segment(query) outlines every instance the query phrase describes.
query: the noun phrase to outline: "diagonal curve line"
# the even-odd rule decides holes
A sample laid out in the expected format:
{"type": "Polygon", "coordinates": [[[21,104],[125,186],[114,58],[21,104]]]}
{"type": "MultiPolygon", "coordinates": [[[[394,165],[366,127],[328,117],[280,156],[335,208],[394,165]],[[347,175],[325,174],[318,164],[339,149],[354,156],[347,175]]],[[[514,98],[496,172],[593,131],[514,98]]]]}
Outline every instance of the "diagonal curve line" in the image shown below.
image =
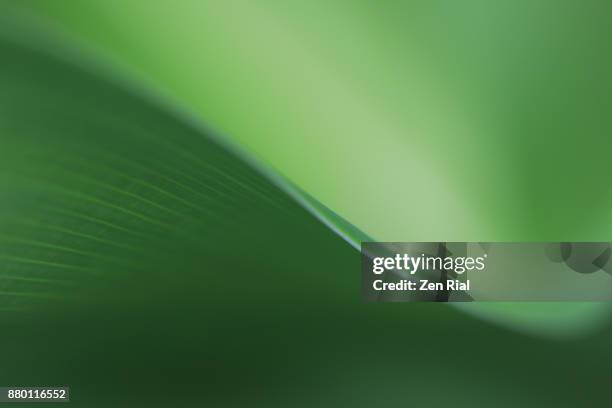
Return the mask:
{"type": "Polygon", "coordinates": [[[73,265],[54,262],[44,261],[34,259],[18,257],[12,256],[0,255],[0,260],[2,260],[27,264],[50,267],[84,272],[95,273],[93,270],[73,265]]]}
{"type": "Polygon", "coordinates": [[[110,203],[91,195],[76,191],[70,190],[56,184],[55,190],[66,195],[86,201],[124,213],[148,223],[161,227],[169,229],[174,228],[170,225],[134,211],[128,209],[116,204],[110,203]]]}
{"type": "MultiPolygon", "coordinates": [[[[238,144],[222,133],[215,131],[212,127],[205,123],[199,115],[179,100],[158,90],[149,83],[125,70],[110,65],[95,53],[81,46],[76,42],[72,42],[68,45],[64,44],[59,52],[53,53],[54,57],[66,65],[85,72],[98,79],[106,81],[111,79],[114,84],[130,95],[143,101],[149,106],[153,106],[173,118],[178,122],[198,131],[201,137],[221,147],[227,152],[232,153],[235,159],[241,161],[289,196],[315,218],[355,248],[359,249],[361,241],[370,239],[364,239],[365,234],[359,234],[347,233],[344,227],[336,224],[336,217],[320,209],[323,204],[307,194],[279,172],[256,158],[238,144]],[[87,63],[75,66],[73,57],[78,56],[87,63]]],[[[12,40],[32,51],[48,55],[44,48],[37,43],[28,38],[12,38],[12,40]]]]}
{"type": "Polygon", "coordinates": [[[64,300],[69,298],[67,297],[49,293],[25,292],[11,291],[0,291],[0,296],[20,297],[37,298],[45,299],[50,300],[64,300]]]}
{"type": "MultiPolygon", "coordinates": [[[[133,182],[170,198],[198,211],[206,212],[213,216],[216,215],[206,208],[197,205],[177,195],[155,185],[128,174],[123,173],[110,167],[91,161],[85,165],[91,167],[95,167],[105,172],[114,174],[123,179],[133,182]]],[[[184,188],[183,184],[152,170],[148,170],[149,172],[178,186],[184,188]]],[[[136,164],[126,160],[125,158],[107,153],[107,157],[118,160],[131,165],[135,165],[136,164]]],[[[143,169],[147,170],[147,168],[143,166],[143,169]]]]}
{"type": "Polygon", "coordinates": [[[47,207],[47,209],[52,212],[57,212],[57,213],[65,216],[69,216],[101,225],[111,228],[115,229],[123,233],[127,233],[143,238],[147,238],[147,235],[141,233],[127,228],[96,217],[79,213],[75,211],[60,208],[52,206],[47,207]]]}
{"type": "Polygon", "coordinates": [[[32,277],[14,276],[0,275],[0,281],[10,280],[13,281],[21,281],[37,283],[48,283],[66,285],[72,285],[76,283],[75,281],[62,279],[56,279],[44,278],[32,277]]]}
{"type": "Polygon", "coordinates": [[[121,265],[128,266],[124,259],[116,258],[78,249],[36,240],[25,239],[17,237],[12,237],[0,234],[0,241],[11,244],[11,243],[49,249],[71,253],[89,258],[97,259],[107,261],[121,265]]]}
{"type": "Polygon", "coordinates": [[[118,248],[134,251],[138,251],[138,249],[134,247],[107,240],[103,238],[68,229],[54,225],[46,224],[39,222],[35,222],[28,220],[16,220],[15,222],[23,225],[27,225],[33,228],[41,228],[62,233],[89,240],[97,242],[118,248]]]}

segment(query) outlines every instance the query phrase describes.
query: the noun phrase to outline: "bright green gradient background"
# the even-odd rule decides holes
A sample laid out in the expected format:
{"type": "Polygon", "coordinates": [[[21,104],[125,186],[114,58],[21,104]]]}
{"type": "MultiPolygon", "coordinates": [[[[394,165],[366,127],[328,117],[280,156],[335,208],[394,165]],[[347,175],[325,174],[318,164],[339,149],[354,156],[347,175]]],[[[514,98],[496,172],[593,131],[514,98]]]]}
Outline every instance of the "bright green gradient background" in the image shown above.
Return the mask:
{"type": "MultiPolygon", "coordinates": [[[[135,125],[190,146],[197,137],[214,137],[252,164],[355,245],[361,237],[359,230],[379,241],[610,241],[610,194],[607,190],[611,144],[610,11],[605,2],[523,1],[429,1],[380,4],[376,2],[214,2],[25,1],[2,3],[0,33],[12,41],[68,60],[66,68],[34,59],[29,67],[44,81],[77,89],[92,106],[81,107],[68,97],[55,107],[70,122],[71,114],[83,120],[89,132],[90,118],[111,118],[114,106],[124,119],[112,121],[118,132],[125,130],[124,115],[135,125]],[[91,71],[111,82],[111,87],[73,78],[91,71]],[[143,113],[138,109],[148,101],[167,112],[143,113]],[[95,111],[96,100],[107,100],[105,116],[95,111]],[[105,87],[118,88],[112,98],[104,93],[105,87]],[[172,121],[193,125],[188,132],[172,121]],[[130,88],[141,99],[121,93],[130,88]]],[[[59,350],[72,335],[70,363],[57,374],[62,356],[46,357],[37,338],[47,331],[15,322],[5,324],[23,335],[17,350],[37,349],[39,361],[9,360],[2,381],[43,382],[59,377],[81,392],[81,402],[94,403],[97,383],[114,386],[142,375],[141,387],[192,378],[196,390],[198,381],[215,405],[353,404],[360,405],[413,401],[423,404],[483,404],[499,398],[498,406],[574,406],[583,401],[574,386],[595,397],[606,392],[609,352],[608,304],[500,304],[463,306],[478,319],[441,305],[358,305],[359,255],[258,175],[257,186],[289,208],[293,222],[263,208],[240,207],[239,220],[256,233],[237,236],[222,227],[230,215],[219,216],[218,234],[205,234],[212,219],[202,219],[184,234],[180,223],[172,236],[142,244],[154,255],[134,259],[158,275],[174,270],[200,273],[199,265],[210,256],[219,262],[221,248],[230,248],[242,239],[251,243],[250,256],[235,265],[238,277],[251,269],[266,276],[255,294],[243,282],[236,302],[219,295],[237,289],[219,277],[217,293],[203,282],[193,284],[194,300],[206,292],[196,310],[182,304],[165,319],[148,310],[146,300],[135,300],[135,312],[122,310],[105,325],[74,312],[46,346],[59,350]],[[277,279],[284,266],[315,247],[330,264],[323,268],[314,260],[302,262],[299,295],[277,279]],[[165,354],[180,359],[160,362],[162,370],[181,373],[156,376],[154,358],[165,354]],[[274,246],[283,256],[274,262],[260,255],[274,246]],[[162,320],[170,327],[162,336],[151,329],[162,320]],[[213,246],[203,253],[195,236],[213,246]],[[163,258],[169,241],[175,255],[163,258]],[[201,318],[204,326],[183,331],[201,318]],[[112,359],[103,351],[109,341],[112,359]]],[[[42,123],[38,142],[27,147],[39,173],[66,171],[46,166],[53,150],[43,144],[46,136],[63,140],[57,150],[69,153],[81,130],[33,116],[31,126],[42,123]]],[[[160,150],[117,135],[114,144],[101,131],[90,133],[93,142],[85,161],[103,147],[123,149],[133,159],[152,162],[160,150]]],[[[18,133],[2,138],[6,169],[28,167],[10,152],[24,152],[18,133]]],[[[3,83],[6,102],[14,95],[41,101],[44,93],[35,87],[28,95],[8,76],[3,83]]],[[[27,192],[23,202],[5,202],[3,219],[29,214],[27,192]]],[[[143,394],[120,388],[106,403],[136,402],[143,394]]],[[[37,187],[15,179],[9,169],[2,180],[18,190],[37,187]]],[[[180,284],[162,305],[178,303],[184,287],[180,284]]],[[[193,176],[181,160],[159,162],[193,176]]],[[[16,64],[29,59],[9,49],[3,54],[16,64]]],[[[230,168],[248,178],[250,169],[233,163],[230,168]]],[[[76,190],[83,188],[82,180],[66,178],[76,190]]],[[[206,155],[210,148],[204,143],[192,153],[206,155]]],[[[18,335],[3,340],[15,349],[18,335]]],[[[214,262],[205,271],[226,267],[214,262]]],[[[50,202],[61,209],[66,202],[50,202]]]]}
{"type": "Polygon", "coordinates": [[[107,63],[178,104],[279,171],[375,238],[389,241],[597,240],[610,239],[609,194],[603,190],[608,174],[610,73],[609,15],[601,2],[545,1],[420,1],[389,3],[383,7],[371,2],[294,2],[280,1],[168,2],[110,1],[91,1],[76,8],[72,2],[18,2],[107,63]]]}
{"type": "MultiPolygon", "coordinates": [[[[606,191],[610,137],[610,95],[609,6],[599,1],[469,1],[459,2],[446,1],[372,2],[201,1],[153,2],[92,1],[77,7],[69,2],[16,2],[19,17],[10,21],[38,28],[58,53],[58,43],[78,51],[72,58],[122,77],[132,85],[164,99],[174,110],[187,111],[200,123],[204,122],[259,162],[275,170],[378,241],[610,241],[610,196],[606,191]]],[[[555,325],[560,308],[574,317],[572,324],[588,324],[597,305],[556,306],[552,314],[517,307],[469,307],[475,314],[491,316],[497,321],[515,323],[535,318],[535,326],[555,325]]]]}

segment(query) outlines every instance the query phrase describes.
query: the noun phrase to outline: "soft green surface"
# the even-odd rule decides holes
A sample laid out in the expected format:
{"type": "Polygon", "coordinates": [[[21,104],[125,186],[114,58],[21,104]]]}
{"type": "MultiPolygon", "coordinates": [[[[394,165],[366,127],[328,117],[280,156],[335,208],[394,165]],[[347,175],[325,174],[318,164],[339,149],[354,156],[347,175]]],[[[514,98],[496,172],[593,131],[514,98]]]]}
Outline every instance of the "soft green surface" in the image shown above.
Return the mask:
{"type": "MultiPolygon", "coordinates": [[[[609,172],[607,157],[610,150],[610,68],[608,7],[600,2],[546,1],[470,1],[459,3],[450,1],[389,3],[382,7],[373,2],[309,2],[249,1],[191,2],[92,1],[75,7],[71,2],[17,2],[20,17],[10,21],[25,24],[41,30],[46,41],[62,40],[51,48],[60,53],[65,45],[87,53],[89,60],[77,51],[71,58],[97,69],[125,78],[130,85],[159,96],[175,109],[189,111],[198,123],[206,123],[259,163],[269,166],[374,239],[392,241],[610,241],[610,193],[605,190],[609,172]]],[[[599,305],[558,305],[548,314],[549,307],[470,307],[469,311],[520,327],[521,320],[535,320],[524,327],[582,326],[601,313],[599,305]]]]}
{"type": "Polygon", "coordinates": [[[359,240],[446,241],[611,240],[607,156],[610,150],[609,12],[594,2],[412,2],[404,4],[288,2],[32,2],[3,2],[0,17],[0,297],[3,331],[0,345],[9,352],[0,371],[0,384],[70,384],[78,405],[136,405],[141,401],[190,405],[200,400],[218,406],[354,405],[377,406],[413,401],[421,405],[576,406],[606,394],[610,334],[607,304],[473,304],[461,306],[476,318],[444,304],[359,305],[359,240]],[[111,389],[105,398],[100,395],[100,385],[111,389]]]}

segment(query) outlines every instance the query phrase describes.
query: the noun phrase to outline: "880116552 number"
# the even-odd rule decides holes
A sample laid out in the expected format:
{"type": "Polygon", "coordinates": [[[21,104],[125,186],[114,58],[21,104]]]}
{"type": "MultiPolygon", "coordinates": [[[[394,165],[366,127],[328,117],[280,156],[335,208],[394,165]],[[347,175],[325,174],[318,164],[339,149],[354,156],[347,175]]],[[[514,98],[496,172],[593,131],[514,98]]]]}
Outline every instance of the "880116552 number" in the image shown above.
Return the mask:
{"type": "Polygon", "coordinates": [[[32,401],[36,400],[57,401],[68,401],[69,399],[68,387],[59,387],[55,388],[51,387],[31,387],[33,388],[25,387],[6,387],[4,388],[0,388],[0,402],[3,402],[19,400],[28,400],[32,401]]]}

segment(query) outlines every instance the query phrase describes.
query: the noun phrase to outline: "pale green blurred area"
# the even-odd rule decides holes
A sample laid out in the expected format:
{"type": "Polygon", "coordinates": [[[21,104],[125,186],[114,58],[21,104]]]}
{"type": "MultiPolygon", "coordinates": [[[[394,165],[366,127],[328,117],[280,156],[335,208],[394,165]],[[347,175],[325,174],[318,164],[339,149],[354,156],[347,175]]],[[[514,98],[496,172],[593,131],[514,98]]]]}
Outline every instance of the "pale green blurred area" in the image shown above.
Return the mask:
{"type": "MultiPolygon", "coordinates": [[[[105,69],[189,112],[262,163],[281,174],[378,241],[611,241],[611,218],[608,184],[611,120],[610,6],[600,1],[412,1],[408,2],[338,1],[103,1],[25,1],[8,3],[16,9],[3,13],[14,24],[39,29],[50,44],[58,44],[57,52],[71,48],[83,53],[80,63],[105,69]]],[[[606,319],[609,307],[601,304],[490,305],[464,305],[471,313],[525,330],[573,335],[606,319]]]]}

